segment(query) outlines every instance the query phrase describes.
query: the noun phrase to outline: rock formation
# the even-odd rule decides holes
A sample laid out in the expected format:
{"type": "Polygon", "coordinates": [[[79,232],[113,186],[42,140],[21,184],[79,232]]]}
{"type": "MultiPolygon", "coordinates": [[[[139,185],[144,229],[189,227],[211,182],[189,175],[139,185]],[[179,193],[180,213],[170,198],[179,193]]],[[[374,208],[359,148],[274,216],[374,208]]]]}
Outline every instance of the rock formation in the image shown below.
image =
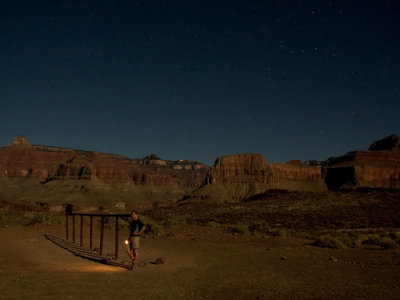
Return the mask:
{"type": "Polygon", "coordinates": [[[368,151],[353,151],[330,162],[326,171],[326,183],[330,189],[367,187],[376,188],[400,188],[400,150],[399,146],[400,137],[396,135],[391,136],[375,142],[370,146],[368,151]]]}
{"type": "Polygon", "coordinates": [[[9,178],[26,178],[44,183],[53,181],[66,180],[99,181],[107,183],[130,183],[136,185],[179,186],[194,188],[199,186],[203,183],[209,167],[205,165],[201,168],[195,170],[191,167],[184,170],[177,170],[160,159],[155,160],[147,157],[147,161],[156,161],[157,163],[140,164],[136,161],[123,156],[63,148],[44,146],[31,146],[27,140],[21,136],[17,136],[10,146],[0,148],[0,174],[9,178]]]}
{"type": "Polygon", "coordinates": [[[272,169],[267,163],[264,157],[260,154],[238,154],[217,158],[213,168],[208,173],[206,180],[205,185],[195,192],[191,198],[210,199],[224,201],[238,201],[264,191],[270,187],[276,186],[277,182],[272,169]]]}
{"type": "Polygon", "coordinates": [[[308,191],[326,191],[327,189],[325,182],[325,178],[323,168],[322,166],[315,166],[308,164],[304,164],[298,160],[293,160],[284,164],[274,163],[270,165],[278,181],[278,188],[283,189],[291,190],[308,191]]]}
{"type": "MultiPolygon", "coordinates": [[[[66,199],[78,202],[86,196],[85,191],[92,187],[110,190],[108,194],[95,194],[93,198],[103,197],[107,201],[111,196],[116,201],[124,201],[128,198],[151,200],[161,199],[170,199],[173,194],[175,199],[185,194],[192,199],[210,199],[224,201],[239,201],[270,189],[280,189],[304,191],[325,191],[331,189],[366,187],[377,188],[400,188],[400,136],[394,135],[373,143],[367,151],[354,151],[337,158],[330,158],[324,162],[312,161],[304,163],[295,159],[284,164],[278,163],[268,164],[262,154],[243,154],[224,156],[217,159],[213,168],[197,162],[181,160],[175,161],[162,160],[154,154],[141,159],[131,159],[125,156],[47,146],[32,146],[23,136],[17,136],[11,145],[0,149],[0,188],[9,186],[10,179],[20,179],[38,183],[42,190],[53,187],[66,192],[66,199]],[[110,186],[122,185],[117,191],[110,186]],[[75,186],[72,190],[66,185],[75,186]],[[128,197],[126,191],[130,192],[128,197]]],[[[53,198],[59,197],[55,193],[53,198]]]]}
{"type": "Polygon", "coordinates": [[[276,189],[321,191],[325,191],[326,187],[321,166],[312,166],[303,164],[301,161],[291,161],[285,164],[267,164],[265,158],[260,154],[240,154],[236,155],[226,156],[217,159],[214,166],[207,175],[205,185],[195,192],[191,198],[210,199],[217,199],[223,201],[239,201],[272,188],[276,189]]]}
{"type": "Polygon", "coordinates": [[[322,192],[331,189],[369,187],[374,188],[400,188],[400,137],[396,134],[371,144],[369,151],[354,151],[337,158],[330,158],[324,162],[315,162],[304,164],[296,159],[284,164],[275,163],[268,165],[261,154],[241,154],[222,157],[217,159],[214,166],[207,175],[205,185],[192,194],[192,198],[209,199],[218,199],[224,201],[239,201],[271,188],[279,189],[322,192]]]}
{"type": "Polygon", "coordinates": [[[19,147],[30,148],[31,146],[31,144],[24,138],[26,137],[20,136],[16,136],[13,141],[11,145],[9,146],[19,147]]]}
{"type": "Polygon", "coordinates": [[[267,185],[275,182],[273,173],[271,168],[267,163],[262,154],[239,154],[237,155],[233,155],[217,158],[214,166],[207,176],[208,183],[213,184],[219,183],[224,184],[258,184],[267,185]]]}
{"type": "Polygon", "coordinates": [[[371,145],[368,150],[370,151],[389,150],[400,150],[400,136],[398,135],[393,134],[393,135],[375,142],[372,144],[371,145]]]}

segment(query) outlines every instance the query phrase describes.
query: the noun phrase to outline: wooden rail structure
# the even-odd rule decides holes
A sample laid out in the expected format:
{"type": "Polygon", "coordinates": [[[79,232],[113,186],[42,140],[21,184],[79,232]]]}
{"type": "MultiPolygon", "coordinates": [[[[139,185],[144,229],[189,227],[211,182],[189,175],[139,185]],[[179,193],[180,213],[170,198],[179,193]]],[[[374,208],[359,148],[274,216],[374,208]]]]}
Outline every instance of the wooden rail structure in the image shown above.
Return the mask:
{"type": "Polygon", "coordinates": [[[84,217],[89,217],[89,228],[90,226],[89,235],[89,248],[91,251],[94,250],[93,243],[93,232],[94,228],[93,221],[94,218],[101,218],[100,225],[99,255],[103,254],[104,228],[106,218],[115,218],[115,250],[114,259],[117,260],[119,255],[118,251],[119,241],[119,218],[127,218],[131,216],[130,214],[114,214],[92,213],[74,213],[67,210],[66,215],[66,241],[70,240],[69,239],[69,218],[72,217],[72,243],[76,245],[76,222],[77,216],[80,220],[80,225],[79,246],[83,248],[83,243],[84,229],[83,231],[84,223],[84,217]]]}

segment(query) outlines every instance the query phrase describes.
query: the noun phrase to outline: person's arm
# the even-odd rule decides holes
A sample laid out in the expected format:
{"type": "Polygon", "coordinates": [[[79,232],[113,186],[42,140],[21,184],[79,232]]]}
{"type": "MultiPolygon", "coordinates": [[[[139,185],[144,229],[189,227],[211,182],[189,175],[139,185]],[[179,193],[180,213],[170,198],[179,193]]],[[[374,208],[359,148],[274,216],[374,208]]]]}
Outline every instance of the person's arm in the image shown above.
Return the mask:
{"type": "Polygon", "coordinates": [[[141,224],[142,225],[141,228],[137,234],[140,235],[146,230],[146,226],[144,224],[140,219],[139,221],[141,224]]]}
{"type": "Polygon", "coordinates": [[[140,235],[146,230],[146,226],[144,224],[141,229],[138,233],[138,235],[140,235]]]}

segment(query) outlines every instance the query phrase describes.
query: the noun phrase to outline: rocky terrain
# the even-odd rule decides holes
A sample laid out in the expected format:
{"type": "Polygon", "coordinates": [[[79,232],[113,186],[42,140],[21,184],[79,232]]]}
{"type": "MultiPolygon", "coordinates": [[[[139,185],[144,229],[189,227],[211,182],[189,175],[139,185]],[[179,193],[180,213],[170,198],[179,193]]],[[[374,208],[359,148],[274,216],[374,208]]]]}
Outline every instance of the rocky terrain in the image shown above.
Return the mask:
{"type": "Polygon", "coordinates": [[[292,190],[305,191],[326,191],[327,189],[325,182],[325,172],[323,166],[315,166],[308,164],[303,163],[297,160],[293,160],[284,164],[272,163],[271,167],[275,174],[278,180],[277,188],[292,190]]]}
{"type": "Polygon", "coordinates": [[[32,145],[22,136],[16,137],[11,145],[0,148],[0,188],[5,199],[62,204],[69,203],[86,205],[92,203],[100,204],[115,203],[113,204],[127,203],[175,201],[184,198],[234,202],[243,200],[271,189],[320,192],[331,190],[368,187],[373,188],[400,188],[400,137],[396,134],[372,143],[368,150],[350,152],[340,157],[332,158],[322,162],[311,161],[303,163],[297,160],[293,160],[286,163],[268,163],[262,154],[241,154],[218,157],[213,168],[200,163],[185,160],[173,161],[163,160],[153,153],[141,159],[133,159],[119,155],[57,147],[32,145]]]}
{"type": "Polygon", "coordinates": [[[31,145],[23,136],[17,136],[10,146],[0,148],[0,186],[4,198],[36,200],[40,199],[43,202],[72,203],[79,202],[98,202],[102,197],[106,201],[126,201],[132,199],[146,200],[151,203],[155,198],[159,201],[164,199],[177,200],[187,193],[203,184],[207,171],[211,168],[206,165],[197,162],[183,161],[164,161],[154,155],[150,155],[142,159],[132,159],[118,155],[47,146],[39,146],[31,145]]]}
{"type": "Polygon", "coordinates": [[[374,187],[372,188],[400,188],[400,136],[396,135],[391,136],[375,142],[370,146],[368,151],[356,151],[350,152],[345,155],[332,160],[326,168],[326,181],[328,188],[332,189],[345,188],[374,187]]]}
{"type": "Polygon", "coordinates": [[[367,151],[354,151],[337,158],[331,158],[324,162],[304,163],[294,160],[284,164],[268,164],[263,156],[259,154],[241,154],[222,157],[217,159],[214,166],[207,175],[206,184],[196,191],[191,197],[202,199],[216,199],[222,201],[235,201],[242,200],[270,189],[276,189],[321,192],[346,188],[400,188],[400,136],[394,135],[373,143],[367,151]]]}
{"type": "MultiPolygon", "coordinates": [[[[220,157],[212,168],[197,168],[198,163],[165,161],[154,155],[135,160],[115,155],[44,146],[31,146],[24,138],[17,138],[12,145],[0,149],[0,238],[8,243],[0,243],[0,288],[4,299],[86,298],[113,299],[119,297],[132,297],[132,286],[135,297],[145,299],[311,299],[395,299],[399,295],[400,239],[400,205],[398,136],[373,143],[369,150],[351,152],[341,157],[321,162],[291,161],[285,164],[269,164],[261,154],[244,154],[220,157]],[[52,205],[61,207],[60,213],[65,211],[64,203],[74,203],[73,210],[89,212],[93,209],[107,213],[111,205],[125,212],[131,208],[139,209],[141,219],[147,226],[146,238],[141,239],[141,262],[148,265],[131,271],[79,257],[45,239],[44,234],[63,239],[65,235],[65,215],[51,212],[52,205]],[[162,258],[163,264],[156,264],[157,259],[162,258]]],[[[114,254],[115,230],[110,222],[106,223],[104,248],[109,258],[114,254]]],[[[90,243],[87,219],[83,224],[83,249],[90,243]]],[[[100,220],[95,220],[95,244],[99,241],[100,220]]],[[[120,221],[120,236],[128,235],[128,228],[120,221]]],[[[117,246],[123,261],[124,243],[117,246]]]]}
{"type": "Polygon", "coordinates": [[[169,185],[200,186],[204,180],[204,176],[209,167],[203,164],[195,162],[179,161],[175,162],[162,160],[155,155],[150,155],[142,159],[131,159],[124,156],[94,152],[47,146],[32,146],[23,136],[17,136],[11,145],[0,149],[0,174],[10,178],[16,177],[34,179],[44,182],[55,180],[65,180],[70,179],[112,182],[129,182],[139,185],[169,185]],[[180,172],[174,170],[184,170],[189,172],[180,172]]]}
{"type": "MultiPolygon", "coordinates": [[[[146,266],[129,271],[125,268],[104,264],[77,256],[46,239],[44,235],[51,235],[61,239],[65,239],[65,217],[52,214],[4,212],[0,210],[0,238],[8,242],[0,244],[0,287],[3,299],[23,299],[30,297],[37,299],[55,298],[60,299],[115,299],[116,295],[123,298],[154,299],[387,299],[397,299],[400,289],[400,244],[399,191],[359,189],[355,190],[323,192],[271,190],[236,203],[217,203],[207,201],[187,200],[149,210],[141,210],[140,217],[149,229],[145,237],[141,239],[141,263],[146,266]],[[157,263],[160,257],[163,263],[157,263]]],[[[104,252],[111,257],[115,250],[115,227],[105,227],[104,252]]],[[[89,220],[85,221],[83,235],[83,248],[88,253],[89,237],[89,220]]],[[[94,229],[94,246],[98,248],[100,223],[96,218],[94,229]]],[[[128,264],[122,241],[119,246],[120,260],[128,264]]],[[[125,225],[120,227],[120,237],[127,236],[129,231],[125,225]]],[[[78,228],[75,249],[79,249],[79,232],[78,228]]]]}

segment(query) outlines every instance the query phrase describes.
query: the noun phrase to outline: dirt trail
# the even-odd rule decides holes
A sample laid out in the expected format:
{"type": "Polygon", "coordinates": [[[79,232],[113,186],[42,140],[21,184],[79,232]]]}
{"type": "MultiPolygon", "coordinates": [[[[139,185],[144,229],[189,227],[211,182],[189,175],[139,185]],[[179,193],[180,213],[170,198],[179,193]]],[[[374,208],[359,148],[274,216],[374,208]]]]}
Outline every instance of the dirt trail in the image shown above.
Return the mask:
{"type": "MultiPolygon", "coordinates": [[[[170,237],[141,239],[141,260],[147,262],[146,267],[131,271],[94,262],[78,257],[45,239],[43,233],[63,237],[63,228],[54,226],[30,227],[14,226],[0,229],[0,281],[1,299],[123,299],[224,299],[318,298],[329,299],[348,298],[357,299],[391,299],[398,298],[400,294],[400,253],[394,251],[359,249],[333,250],[309,246],[305,240],[253,237],[249,235],[234,235],[211,229],[195,227],[170,237]],[[149,263],[160,257],[165,257],[165,263],[157,265],[149,263]]],[[[105,251],[112,249],[112,242],[105,251]]],[[[119,252],[123,255],[123,244],[119,252]]]]}

